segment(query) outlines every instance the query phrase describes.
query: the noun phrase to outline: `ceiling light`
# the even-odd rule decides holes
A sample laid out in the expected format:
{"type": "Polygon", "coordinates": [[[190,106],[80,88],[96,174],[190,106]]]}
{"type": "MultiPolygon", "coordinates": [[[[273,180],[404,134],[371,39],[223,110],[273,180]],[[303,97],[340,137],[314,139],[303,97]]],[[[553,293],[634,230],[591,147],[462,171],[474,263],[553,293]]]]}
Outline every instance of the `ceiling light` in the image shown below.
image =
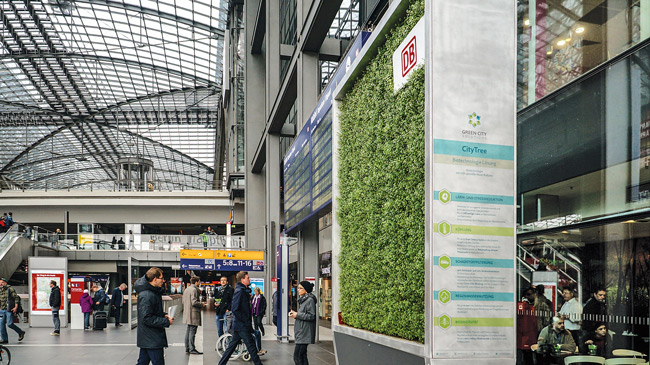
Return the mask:
{"type": "Polygon", "coordinates": [[[548,55],[550,55],[554,52],[550,50],[545,53],[548,55]]]}
{"type": "Polygon", "coordinates": [[[575,33],[579,34],[584,32],[585,30],[585,28],[581,26],[579,28],[578,26],[575,30],[575,33]]]}
{"type": "Polygon", "coordinates": [[[632,219],[631,220],[627,220],[622,223],[635,223],[636,221],[632,219]]]}
{"type": "Polygon", "coordinates": [[[571,38],[566,38],[565,40],[566,42],[570,42],[571,40],[571,38]]]}
{"type": "Polygon", "coordinates": [[[565,40],[561,40],[557,42],[557,46],[562,46],[566,44],[566,41],[565,40]]]}
{"type": "Polygon", "coordinates": [[[569,232],[565,230],[564,230],[562,231],[561,232],[561,233],[566,234],[570,233],[569,232]]]}
{"type": "Polygon", "coordinates": [[[530,24],[530,20],[529,19],[525,19],[524,21],[524,25],[527,26],[531,25],[530,24]]]}

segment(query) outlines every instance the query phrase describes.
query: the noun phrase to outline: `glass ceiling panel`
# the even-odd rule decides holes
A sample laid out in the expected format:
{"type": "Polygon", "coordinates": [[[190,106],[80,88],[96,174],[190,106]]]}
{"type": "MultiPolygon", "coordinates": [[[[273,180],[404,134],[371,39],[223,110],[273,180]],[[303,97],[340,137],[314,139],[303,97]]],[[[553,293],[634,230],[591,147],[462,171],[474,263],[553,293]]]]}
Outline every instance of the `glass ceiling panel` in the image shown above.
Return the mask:
{"type": "Polygon", "coordinates": [[[117,161],[124,157],[140,156],[154,161],[159,188],[211,189],[215,161],[218,109],[221,87],[223,44],[227,5],[227,0],[60,0],[26,1],[0,1],[0,17],[4,26],[0,31],[0,129],[0,187],[57,188],[88,188],[91,183],[96,188],[113,186],[116,176],[117,161]]]}

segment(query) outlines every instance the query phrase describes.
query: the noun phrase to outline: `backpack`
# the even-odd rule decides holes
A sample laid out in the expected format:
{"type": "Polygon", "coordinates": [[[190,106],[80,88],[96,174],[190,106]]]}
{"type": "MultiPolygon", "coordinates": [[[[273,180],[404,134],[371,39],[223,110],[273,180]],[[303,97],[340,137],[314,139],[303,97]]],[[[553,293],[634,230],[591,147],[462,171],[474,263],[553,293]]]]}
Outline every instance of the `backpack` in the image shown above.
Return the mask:
{"type": "MultiPolygon", "coordinates": [[[[10,287],[9,286],[8,298],[7,302],[8,306],[7,310],[11,310],[11,309],[16,303],[14,299],[14,298],[18,296],[16,293],[14,288],[10,287]]],[[[19,299],[17,303],[18,304],[16,312],[16,314],[20,314],[24,312],[24,310],[22,307],[20,296],[19,299]]]]}

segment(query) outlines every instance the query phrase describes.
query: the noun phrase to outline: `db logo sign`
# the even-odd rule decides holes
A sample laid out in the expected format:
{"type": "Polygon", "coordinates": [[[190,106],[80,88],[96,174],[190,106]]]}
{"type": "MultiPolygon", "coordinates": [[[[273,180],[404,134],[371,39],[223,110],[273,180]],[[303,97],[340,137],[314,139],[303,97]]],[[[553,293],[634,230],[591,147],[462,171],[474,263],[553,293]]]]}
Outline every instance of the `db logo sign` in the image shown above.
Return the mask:
{"type": "Polygon", "coordinates": [[[416,36],[414,36],[403,49],[401,52],[402,73],[402,77],[406,76],[410,71],[417,63],[418,57],[417,55],[416,36]]]}

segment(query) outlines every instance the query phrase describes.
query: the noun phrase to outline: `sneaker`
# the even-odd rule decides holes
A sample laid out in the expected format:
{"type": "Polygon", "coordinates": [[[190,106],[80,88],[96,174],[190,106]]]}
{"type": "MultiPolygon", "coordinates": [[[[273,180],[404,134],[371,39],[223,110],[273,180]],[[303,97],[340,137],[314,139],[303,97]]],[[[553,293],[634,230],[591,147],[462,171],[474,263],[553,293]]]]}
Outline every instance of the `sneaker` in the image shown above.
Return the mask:
{"type": "Polygon", "coordinates": [[[257,355],[260,356],[262,356],[266,354],[267,352],[267,350],[262,350],[258,351],[257,355]]]}
{"type": "Polygon", "coordinates": [[[60,336],[60,333],[58,332],[53,332],[49,334],[52,336],[60,336]]]}
{"type": "Polygon", "coordinates": [[[22,341],[24,339],[26,331],[25,333],[25,331],[21,331],[23,332],[19,335],[18,340],[18,341],[22,341]]]}

